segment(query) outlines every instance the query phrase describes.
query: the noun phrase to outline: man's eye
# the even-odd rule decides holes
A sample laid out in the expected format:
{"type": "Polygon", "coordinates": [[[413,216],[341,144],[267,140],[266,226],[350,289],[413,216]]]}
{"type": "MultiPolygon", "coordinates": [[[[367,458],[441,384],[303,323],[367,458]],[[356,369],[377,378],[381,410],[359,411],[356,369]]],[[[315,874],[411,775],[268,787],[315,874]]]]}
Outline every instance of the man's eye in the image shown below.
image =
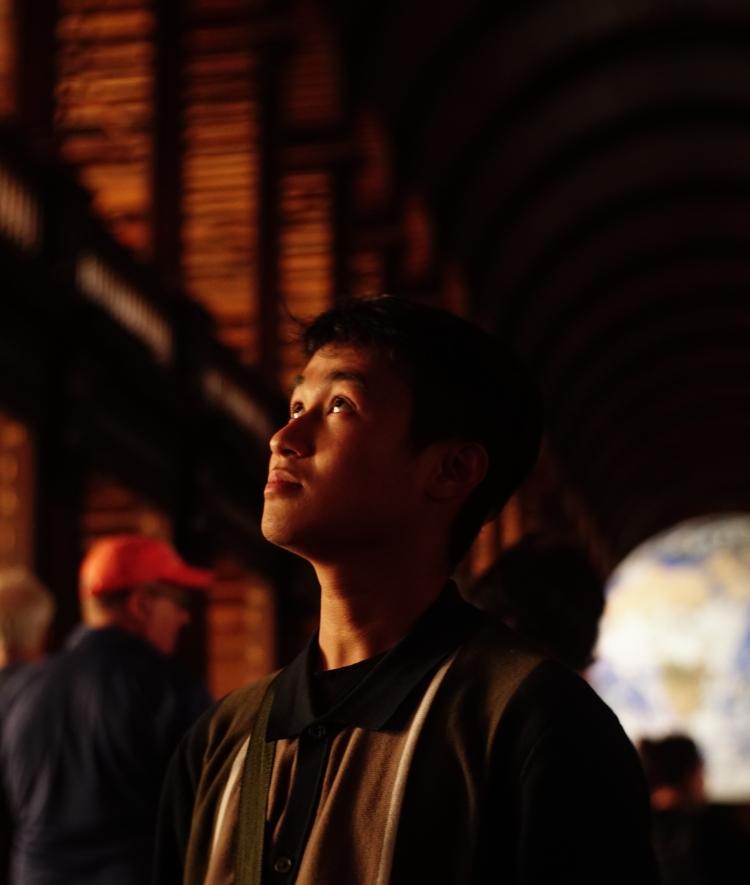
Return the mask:
{"type": "Polygon", "coordinates": [[[289,413],[291,419],[297,418],[303,411],[303,406],[301,402],[295,402],[291,404],[289,413]]]}
{"type": "Polygon", "coordinates": [[[331,401],[330,412],[336,414],[344,411],[351,410],[351,406],[348,400],[340,396],[335,396],[331,401]]]}

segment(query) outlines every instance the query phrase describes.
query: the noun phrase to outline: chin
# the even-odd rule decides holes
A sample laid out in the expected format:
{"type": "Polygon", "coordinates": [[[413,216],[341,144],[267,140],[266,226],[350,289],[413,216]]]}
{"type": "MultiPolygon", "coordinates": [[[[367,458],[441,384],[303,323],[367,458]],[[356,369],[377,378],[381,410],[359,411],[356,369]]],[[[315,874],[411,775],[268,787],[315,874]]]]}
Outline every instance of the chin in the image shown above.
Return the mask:
{"type": "Polygon", "coordinates": [[[268,520],[264,519],[261,524],[261,531],[265,539],[272,544],[306,560],[311,562],[316,559],[317,546],[316,540],[316,534],[309,525],[302,526],[285,521],[268,520]]]}
{"type": "Polygon", "coordinates": [[[292,541],[296,533],[286,520],[282,520],[269,516],[264,513],[261,523],[261,532],[264,538],[271,543],[281,547],[287,548],[292,541]]]}

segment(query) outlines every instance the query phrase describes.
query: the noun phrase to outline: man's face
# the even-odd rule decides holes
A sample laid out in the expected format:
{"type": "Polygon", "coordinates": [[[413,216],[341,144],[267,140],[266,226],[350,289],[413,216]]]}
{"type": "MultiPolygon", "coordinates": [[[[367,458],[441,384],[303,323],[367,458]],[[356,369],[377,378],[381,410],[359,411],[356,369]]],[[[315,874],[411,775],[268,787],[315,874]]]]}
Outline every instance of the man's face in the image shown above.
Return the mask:
{"type": "Polygon", "coordinates": [[[189,601],[187,592],[177,587],[162,582],[146,586],[142,597],[143,627],[143,635],[151,644],[164,654],[171,655],[175,651],[181,630],[190,620],[189,601]]]}
{"type": "Polygon", "coordinates": [[[347,345],[330,345],[313,354],[291,396],[289,422],[271,439],[271,459],[262,524],[264,536],[274,543],[315,560],[333,559],[361,548],[386,547],[397,539],[402,541],[420,520],[420,508],[424,499],[424,480],[429,467],[429,449],[417,453],[409,440],[413,398],[407,385],[383,358],[365,348],[347,345]]]}

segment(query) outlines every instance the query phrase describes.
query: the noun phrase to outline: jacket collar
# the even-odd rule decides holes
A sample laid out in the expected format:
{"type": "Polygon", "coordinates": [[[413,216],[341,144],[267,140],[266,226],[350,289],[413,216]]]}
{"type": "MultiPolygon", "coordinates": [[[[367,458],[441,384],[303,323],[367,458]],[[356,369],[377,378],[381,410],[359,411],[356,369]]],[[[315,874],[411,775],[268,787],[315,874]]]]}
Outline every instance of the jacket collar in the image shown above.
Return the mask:
{"type": "Polygon", "coordinates": [[[316,717],[313,711],[312,677],[318,661],[318,635],[316,631],[300,654],[279,674],[274,685],[274,698],[267,729],[267,741],[296,737],[313,722],[326,722],[338,725],[360,727],[371,730],[384,730],[419,684],[470,635],[476,631],[485,618],[481,613],[462,599],[454,583],[450,581],[438,598],[418,620],[408,635],[388,651],[347,697],[324,716],[316,717]]]}

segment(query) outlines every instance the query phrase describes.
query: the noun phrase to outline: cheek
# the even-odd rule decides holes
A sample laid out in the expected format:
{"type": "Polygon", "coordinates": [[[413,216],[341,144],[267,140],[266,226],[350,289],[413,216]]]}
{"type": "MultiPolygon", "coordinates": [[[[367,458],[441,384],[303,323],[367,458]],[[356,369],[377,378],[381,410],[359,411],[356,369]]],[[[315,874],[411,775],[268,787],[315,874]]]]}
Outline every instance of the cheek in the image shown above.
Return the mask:
{"type": "Polygon", "coordinates": [[[168,601],[164,600],[164,603],[155,614],[154,623],[157,630],[163,634],[171,635],[179,631],[182,626],[185,622],[185,617],[180,609],[174,607],[168,601]]]}
{"type": "Polygon", "coordinates": [[[411,459],[405,458],[400,450],[384,447],[363,452],[361,457],[342,465],[342,473],[339,487],[340,493],[348,498],[352,495],[360,495],[371,502],[373,507],[398,510],[408,501],[418,496],[420,477],[418,469],[411,459]]]}

